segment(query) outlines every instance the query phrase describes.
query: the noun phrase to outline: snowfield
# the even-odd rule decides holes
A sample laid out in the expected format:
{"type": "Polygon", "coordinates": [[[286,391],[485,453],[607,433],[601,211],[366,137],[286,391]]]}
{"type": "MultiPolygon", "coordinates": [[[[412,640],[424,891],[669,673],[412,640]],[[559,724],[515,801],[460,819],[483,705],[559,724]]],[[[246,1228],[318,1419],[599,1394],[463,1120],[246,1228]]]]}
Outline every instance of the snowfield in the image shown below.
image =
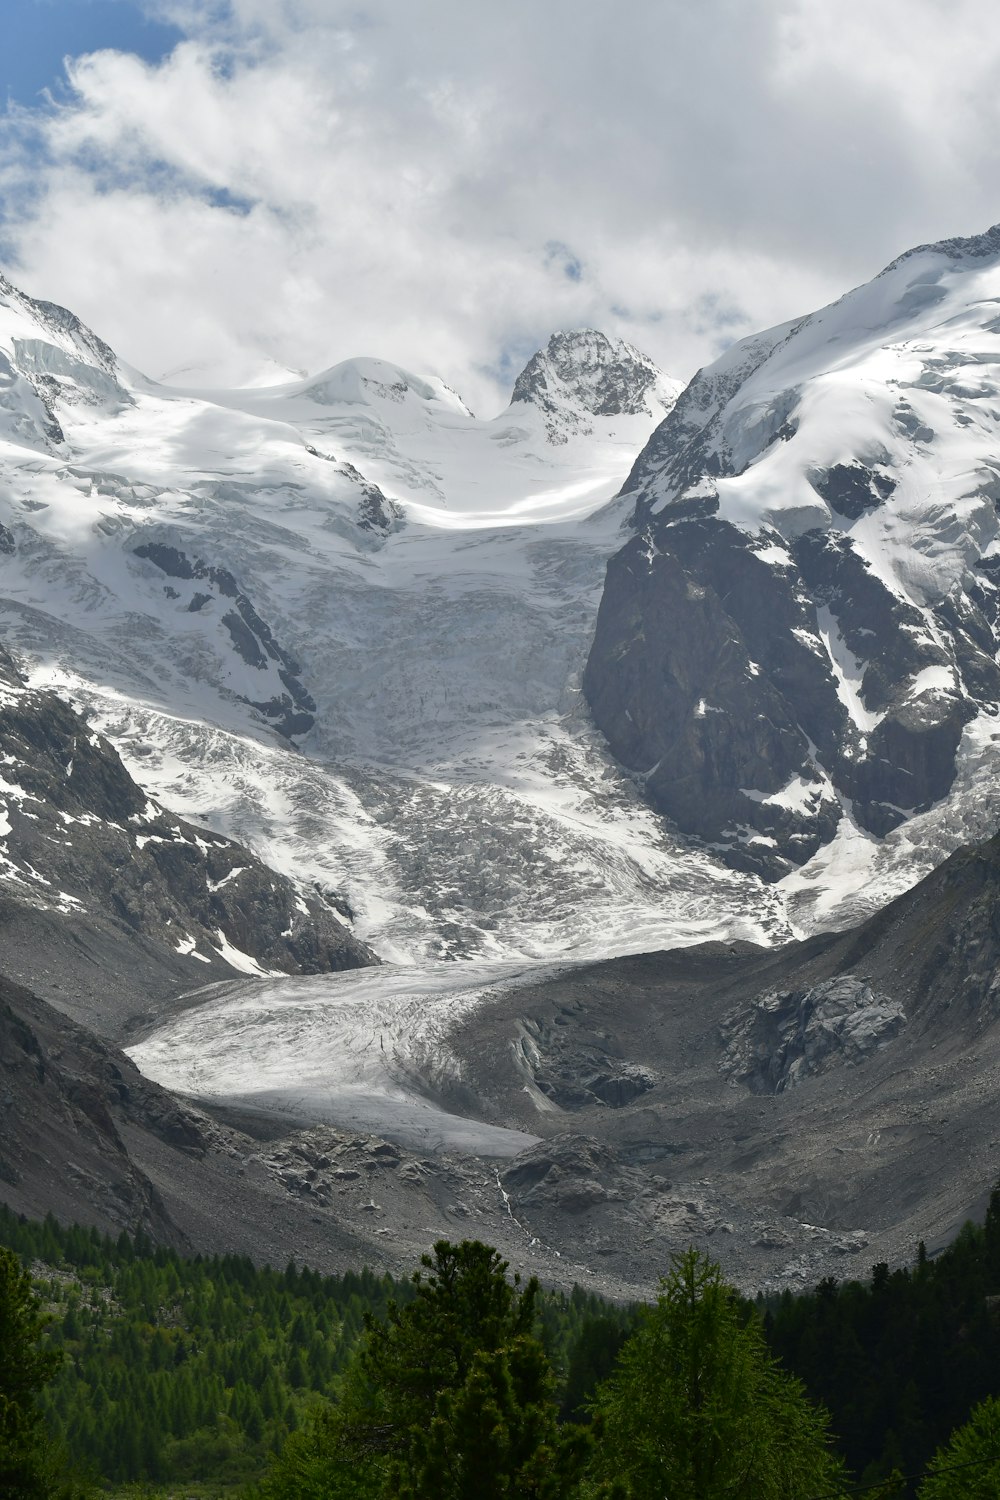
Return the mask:
{"type": "MultiPolygon", "coordinates": [[[[177,811],[249,843],[282,872],[340,893],[358,932],[386,959],[594,957],[730,933],[765,941],[786,931],[778,902],[670,834],[617,769],[590,725],[577,688],[609,555],[619,545],[625,509],[611,502],[638,449],[679,388],[635,356],[630,413],[589,413],[553,366],[544,373],[541,405],[523,399],[491,422],[474,419],[451,391],[379,361],[353,360],[311,380],[265,390],[199,393],[162,388],[104,356],[101,381],[83,374],[84,338],[8,288],[0,319],[13,367],[27,322],[51,341],[49,397],[64,441],[53,443],[45,410],[22,394],[16,435],[2,447],[3,518],[15,545],[5,561],[0,615],[7,641],[26,659],[32,681],[62,691],[111,737],[139,782],[177,811]],[[255,704],[288,701],[288,661],[311,704],[308,727],[287,741],[255,704]],[[250,641],[220,575],[228,575],[252,606],[250,641]]],[[[584,350],[591,379],[605,357],[616,372],[628,346],[584,350]]]]}

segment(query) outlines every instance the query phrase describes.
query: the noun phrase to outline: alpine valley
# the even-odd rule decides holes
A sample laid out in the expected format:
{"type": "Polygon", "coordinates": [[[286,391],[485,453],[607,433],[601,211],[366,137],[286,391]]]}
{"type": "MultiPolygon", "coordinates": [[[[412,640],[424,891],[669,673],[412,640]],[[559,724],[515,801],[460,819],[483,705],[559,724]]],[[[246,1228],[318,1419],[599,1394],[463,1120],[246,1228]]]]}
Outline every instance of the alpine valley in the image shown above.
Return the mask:
{"type": "Polygon", "coordinates": [[[1000,227],[910,252],[829,308],[738,343],[683,389],[636,349],[591,330],[555,334],[524,368],[502,415],[480,420],[441,380],[361,357],[292,383],[227,390],[167,387],[128,367],[71,313],[0,284],[0,1183],[12,1209],[149,1233],[180,1246],[399,1268],[438,1235],[474,1234],[551,1281],[623,1292],[648,1286],[675,1248],[703,1243],[742,1286],[800,1284],[947,1241],[996,1177],[1000,928],[1000,227]]]}

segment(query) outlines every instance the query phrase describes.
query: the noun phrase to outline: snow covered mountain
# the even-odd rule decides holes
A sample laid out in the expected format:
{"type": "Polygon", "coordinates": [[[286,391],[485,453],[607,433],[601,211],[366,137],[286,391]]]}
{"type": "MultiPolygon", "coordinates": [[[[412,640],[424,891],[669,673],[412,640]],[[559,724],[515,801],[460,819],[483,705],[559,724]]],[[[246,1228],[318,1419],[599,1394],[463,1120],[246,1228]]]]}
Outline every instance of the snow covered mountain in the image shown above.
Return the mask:
{"type": "Polygon", "coordinates": [[[546,349],[535,354],[515,381],[510,406],[522,406],[542,413],[549,442],[567,442],[572,435],[594,433],[593,417],[663,415],[672,409],[682,389],[681,384],[663,375],[648,357],[621,340],[613,342],[593,330],[553,335],[546,349]]]}
{"type": "Polygon", "coordinates": [[[814,315],[743,341],[694,379],[637,460],[625,489],[634,512],[633,537],[612,561],[584,683],[588,701],[617,758],[637,773],[652,804],[735,866],[779,879],[801,921],[838,919],[861,909],[849,888],[882,901],[964,839],[994,832],[995,741],[1000,731],[1000,233],[1000,226],[979,237],[917,248],[871,281],[814,315]]]}
{"type": "Polygon", "coordinates": [[[726,936],[767,941],[856,919],[910,885],[965,840],[992,834],[993,736],[1000,731],[995,602],[1000,246],[997,233],[913,252],[827,310],[737,345],[675,400],[678,388],[632,348],[593,332],[559,333],[526,364],[504,413],[478,420],[444,383],[375,359],[353,359],[307,379],[230,391],[166,388],[126,367],[70,314],[0,284],[3,437],[0,443],[0,631],[35,685],[61,691],[110,737],[138,782],[188,821],[248,843],[275,869],[330,894],[384,959],[578,959],[726,936]]]}
{"type": "Polygon", "coordinates": [[[201,393],[161,387],[123,365],[68,314],[22,296],[5,282],[0,290],[0,344],[6,363],[7,434],[0,450],[0,521],[4,526],[0,629],[36,684],[60,690],[108,734],[141,785],[188,820],[249,843],[276,869],[334,894],[381,956],[406,960],[445,956],[514,959],[696,940],[722,929],[758,936],[783,929],[774,903],[757,901],[756,882],[689,853],[619,772],[589,722],[578,688],[608,555],[620,544],[621,507],[607,506],[676,388],[632,350],[593,334],[555,335],[509,409],[490,421],[474,419],[448,388],[377,360],[352,360],[310,379],[270,388],[201,393]]]}
{"type": "MultiPolygon", "coordinates": [[[[173,1106],[154,1091],[132,1102],[174,1221],[213,1247],[215,1193],[226,1192],[225,1246],[245,1246],[243,1161],[267,1174],[267,1203],[294,1198],[318,1249],[346,1213],[339,1176],[360,1183],[351,1214],[381,1213],[351,1152],[375,1158],[370,1129],[403,1142],[383,1158],[388,1223],[363,1233],[419,1236],[471,1211],[533,1256],[608,1255],[624,1286],[692,1237],[727,1232],[748,1276],[827,1275],[845,1253],[903,1254],[931,1197],[941,1235],[968,1210],[986,1151],[997,847],[967,853],[863,929],[778,948],[777,939],[847,924],[911,885],[962,841],[994,834],[999,696],[1000,232],[915,251],[827,310],[738,345],[680,394],[640,353],[593,332],[558,334],[527,364],[502,415],[478,420],[444,384],[376,359],[354,359],[307,379],[227,391],[165,387],[126,367],[70,314],[0,283],[0,634],[20,663],[4,665],[7,721],[0,735],[0,907],[10,971],[52,1001],[102,1032],[128,1036],[147,1076],[208,1101],[224,1123],[196,1128],[213,1165],[192,1210],[190,1171],[157,1164],[173,1106]],[[369,954],[335,926],[337,912],[390,964],[324,980],[274,972],[364,964],[369,954]],[[168,1003],[207,959],[206,979],[250,973],[176,1015],[168,1003]],[[295,1141],[252,1153],[242,1127],[261,1110],[295,1141]],[[122,1002],[109,1020],[105,991],[80,985],[80,943],[101,979],[113,969],[122,1002]],[[122,921],[162,987],[123,974],[122,921]],[[432,1215],[426,1165],[407,1151],[444,1153],[432,1215]],[[927,1115],[930,1092],[948,1087],[948,1119],[927,1115]],[[956,1187],[944,1165],[956,1156],[973,1164],[956,1187]],[[707,940],[697,953],[648,953],[707,940]]],[[[14,997],[22,1053],[70,1047],[80,1079],[131,1077],[128,1068],[22,995],[14,997]]],[[[36,1211],[50,1186],[24,1169],[23,1205],[36,1211]]],[[[21,1118],[28,1152],[33,1092],[21,1118]]]]}

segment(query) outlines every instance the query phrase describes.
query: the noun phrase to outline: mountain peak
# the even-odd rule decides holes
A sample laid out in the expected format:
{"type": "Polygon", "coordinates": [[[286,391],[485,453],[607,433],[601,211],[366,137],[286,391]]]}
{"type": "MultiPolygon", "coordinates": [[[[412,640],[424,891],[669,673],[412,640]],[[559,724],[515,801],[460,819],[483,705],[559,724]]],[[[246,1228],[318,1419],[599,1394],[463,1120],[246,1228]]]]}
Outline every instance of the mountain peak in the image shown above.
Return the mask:
{"type": "Polygon", "coordinates": [[[80,406],[113,410],[129,404],[131,398],[119,382],[117,361],[113,351],[71,312],[57,304],[30,298],[0,273],[0,376],[4,385],[0,400],[0,432],[7,441],[45,453],[54,452],[65,440],[59,408],[80,406]]]}
{"type": "Polygon", "coordinates": [[[438,377],[420,377],[396,364],[379,358],[354,357],[329,368],[301,383],[299,392],[319,405],[330,405],[338,402],[370,404],[387,401],[398,405],[409,399],[433,404],[437,407],[471,417],[472,413],[454,390],[438,377]]]}
{"type": "Polygon", "coordinates": [[[1000,222],[977,235],[950,238],[940,241],[922,244],[905,251],[891,262],[880,275],[884,276],[915,256],[930,253],[940,254],[952,260],[967,259],[983,259],[1000,255],[1000,222]]]}
{"type": "Polygon", "coordinates": [[[859,888],[856,830],[864,830],[870,851],[907,821],[909,842],[969,775],[974,745],[987,742],[1000,698],[1000,547],[998,449],[1000,431],[1000,227],[911,250],[872,280],[808,316],[736,344],[694,379],[640,455],[623,492],[636,496],[636,535],[612,563],[583,689],[618,761],[644,774],[647,795],[683,829],[703,837],[738,868],[758,867],[781,879],[819,853],[825,880],[840,858],[842,889],[859,888]]]}
{"type": "Polygon", "coordinates": [[[117,360],[113,350],[72,312],[58,304],[33,298],[23,292],[0,273],[0,306],[7,307],[16,319],[34,327],[26,327],[24,332],[34,332],[55,340],[64,348],[71,349],[75,355],[98,367],[110,377],[117,374],[117,360]]]}
{"type": "Polygon", "coordinates": [[[570,433],[590,433],[593,429],[587,418],[644,415],[664,416],[672,408],[682,385],[664,375],[649,357],[621,339],[613,340],[596,329],[554,332],[545,348],[533,355],[515,382],[510,405],[532,404],[543,413],[550,442],[566,442],[570,433]]]}

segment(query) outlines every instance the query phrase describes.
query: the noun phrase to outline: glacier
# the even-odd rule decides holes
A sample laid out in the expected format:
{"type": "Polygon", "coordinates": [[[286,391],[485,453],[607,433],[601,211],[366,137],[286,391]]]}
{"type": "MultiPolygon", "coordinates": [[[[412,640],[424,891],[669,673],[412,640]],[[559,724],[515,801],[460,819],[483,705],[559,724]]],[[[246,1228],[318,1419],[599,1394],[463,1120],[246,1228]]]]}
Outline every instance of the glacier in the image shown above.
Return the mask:
{"type": "MultiPolygon", "coordinates": [[[[300,887],[330,899],[386,963],[381,972],[321,979],[240,978],[246,956],[233,954],[234,984],[149,1035],[133,1053],[150,1075],[179,1090],[322,1120],[504,1155],[518,1144],[435,1103],[432,1074],[449,1066],[448,1026],[466,1010],[557,966],[714,940],[765,945],[856,921],[911,885],[961,843],[993,832],[1000,706],[981,700],[964,726],[949,795],[877,836],[841,801],[835,836],[777,884],[727,864],[712,843],[676,831],[648,798],[662,761],[625,768],[596,729],[580,689],[610,560],[637,533],[651,563],[672,507],[700,507],[753,538],[756,559],[780,573],[804,530],[843,530],[892,594],[927,615],[998,550],[996,442],[1000,408],[1000,244],[976,250],[926,247],[825,311],[737,345],[684,391],[631,347],[592,332],[555,335],[519,376],[509,408],[478,419],[444,382],[371,357],[348,360],[314,376],[236,391],[163,385],[126,366],[69,312],[24,296],[0,277],[0,626],[34,687],[54,689],[84,712],[151,796],[195,825],[240,840],[300,887]],[[858,462],[893,477],[892,503],[834,515],[816,476],[858,462]]],[[[842,708],[861,737],[876,724],[864,687],[865,662],[820,602],[814,646],[828,657],[842,708]]],[[[775,789],[746,786],[747,801],[795,814],[809,807],[814,781],[796,773],[775,789]]],[[[951,693],[957,679],[939,663],[908,684],[913,699],[951,693]]],[[[708,721],[718,708],[700,694],[693,713],[708,721]]]]}
{"type": "MultiPolygon", "coordinates": [[[[220,393],[163,388],[101,353],[100,380],[79,373],[93,352],[85,337],[7,285],[0,308],[1,346],[24,366],[17,432],[2,446],[0,512],[13,546],[4,563],[0,624],[35,684],[62,691],[111,739],[141,784],[185,817],[248,843],[282,873],[340,895],[358,933],[389,961],[584,957],[701,940],[722,930],[764,941],[787,931],[777,902],[668,831],[608,755],[582,707],[578,682],[609,554],[618,543],[625,512],[614,498],[636,452],[680,389],[635,353],[595,335],[576,355],[590,381],[589,406],[634,409],[590,411],[553,363],[542,362],[543,402],[522,398],[493,420],[477,420],[442,382],[422,379],[379,360],[356,360],[287,386],[220,393]],[[281,735],[289,712],[310,721],[305,732],[281,735]]],[[[555,346],[572,367],[572,341],[555,346]]]]}

